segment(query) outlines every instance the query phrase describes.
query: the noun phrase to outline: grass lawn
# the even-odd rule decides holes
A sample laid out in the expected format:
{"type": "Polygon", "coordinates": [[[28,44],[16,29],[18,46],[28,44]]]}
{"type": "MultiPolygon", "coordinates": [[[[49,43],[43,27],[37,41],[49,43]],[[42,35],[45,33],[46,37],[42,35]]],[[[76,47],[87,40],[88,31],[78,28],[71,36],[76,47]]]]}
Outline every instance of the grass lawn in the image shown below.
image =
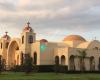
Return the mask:
{"type": "Polygon", "coordinates": [[[24,73],[19,72],[13,73],[15,72],[4,72],[6,73],[2,73],[0,76],[0,80],[100,80],[100,74],[64,74],[60,73],[56,75],[55,73],[37,73],[33,74],[35,73],[29,75],[25,75],[24,73]]]}

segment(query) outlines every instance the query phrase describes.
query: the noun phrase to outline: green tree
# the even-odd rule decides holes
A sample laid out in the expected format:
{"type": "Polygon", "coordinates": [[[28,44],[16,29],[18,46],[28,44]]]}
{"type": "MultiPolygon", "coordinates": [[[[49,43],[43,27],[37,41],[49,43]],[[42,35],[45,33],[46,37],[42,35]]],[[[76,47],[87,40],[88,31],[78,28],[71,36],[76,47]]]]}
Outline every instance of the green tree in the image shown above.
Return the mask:
{"type": "Polygon", "coordinates": [[[26,53],[25,57],[24,61],[25,60],[23,64],[24,72],[27,74],[31,73],[33,69],[32,57],[29,57],[31,56],[27,54],[26,53]]]}
{"type": "Polygon", "coordinates": [[[0,57],[0,75],[2,71],[2,61],[0,57]]]}
{"type": "Polygon", "coordinates": [[[86,58],[87,52],[86,54],[86,49],[84,50],[78,50],[80,59],[80,69],[82,72],[85,71],[85,64],[84,59],[86,58]]]}
{"type": "Polygon", "coordinates": [[[0,57],[0,75],[4,69],[4,65],[5,65],[3,62],[1,54],[0,57]]]}

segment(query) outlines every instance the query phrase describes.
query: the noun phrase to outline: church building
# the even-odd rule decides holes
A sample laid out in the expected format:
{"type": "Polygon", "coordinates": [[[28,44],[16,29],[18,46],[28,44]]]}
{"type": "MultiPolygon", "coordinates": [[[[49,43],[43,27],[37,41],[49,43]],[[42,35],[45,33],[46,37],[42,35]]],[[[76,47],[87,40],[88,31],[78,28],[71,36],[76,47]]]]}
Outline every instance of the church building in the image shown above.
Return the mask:
{"type": "Polygon", "coordinates": [[[14,66],[15,65],[19,65],[23,64],[25,56],[28,54],[32,57],[33,61],[33,64],[38,65],[53,65],[58,64],[63,66],[67,66],[69,72],[71,70],[78,71],[82,70],[89,71],[99,71],[100,69],[100,42],[97,40],[87,41],[86,39],[79,35],[73,35],[65,36],[65,38],[60,42],[51,42],[46,39],[37,40],[36,38],[36,34],[32,28],[31,26],[30,28],[30,23],[28,22],[22,31],[22,32],[19,38],[11,38],[7,33],[3,36],[0,39],[0,59],[2,59],[4,63],[5,63],[7,68],[10,68],[14,66]]]}

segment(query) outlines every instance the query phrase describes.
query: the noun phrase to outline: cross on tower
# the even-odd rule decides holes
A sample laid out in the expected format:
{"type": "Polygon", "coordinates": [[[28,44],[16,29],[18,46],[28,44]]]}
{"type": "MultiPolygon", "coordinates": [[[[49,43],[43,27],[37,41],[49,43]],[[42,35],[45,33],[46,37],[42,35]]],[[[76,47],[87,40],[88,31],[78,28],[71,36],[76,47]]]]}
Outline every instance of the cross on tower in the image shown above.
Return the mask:
{"type": "Polygon", "coordinates": [[[29,28],[30,22],[27,23],[27,24],[29,28]]]}
{"type": "Polygon", "coordinates": [[[8,34],[7,30],[6,33],[5,31],[6,35],[8,34]]]}

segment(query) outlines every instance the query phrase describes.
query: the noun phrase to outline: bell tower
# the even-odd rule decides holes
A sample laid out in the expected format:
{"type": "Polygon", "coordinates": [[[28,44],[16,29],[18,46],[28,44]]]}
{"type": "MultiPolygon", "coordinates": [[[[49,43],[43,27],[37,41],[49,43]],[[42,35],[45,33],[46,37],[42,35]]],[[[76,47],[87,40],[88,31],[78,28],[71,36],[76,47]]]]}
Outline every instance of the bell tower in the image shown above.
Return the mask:
{"type": "Polygon", "coordinates": [[[36,38],[36,33],[34,33],[34,31],[30,26],[30,22],[28,22],[24,28],[22,33],[21,36],[21,46],[22,44],[21,49],[24,54],[30,54],[31,52],[31,46],[34,42],[35,44],[36,38]]]}
{"type": "Polygon", "coordinates": [[[4,63],[7,64],[7,51],[9,44],[11,40],[11,38],[7,33],[9,32],[5,32],[5,35],[2,36],[0,43],[0,47],[2,58],[4,63]]]}

